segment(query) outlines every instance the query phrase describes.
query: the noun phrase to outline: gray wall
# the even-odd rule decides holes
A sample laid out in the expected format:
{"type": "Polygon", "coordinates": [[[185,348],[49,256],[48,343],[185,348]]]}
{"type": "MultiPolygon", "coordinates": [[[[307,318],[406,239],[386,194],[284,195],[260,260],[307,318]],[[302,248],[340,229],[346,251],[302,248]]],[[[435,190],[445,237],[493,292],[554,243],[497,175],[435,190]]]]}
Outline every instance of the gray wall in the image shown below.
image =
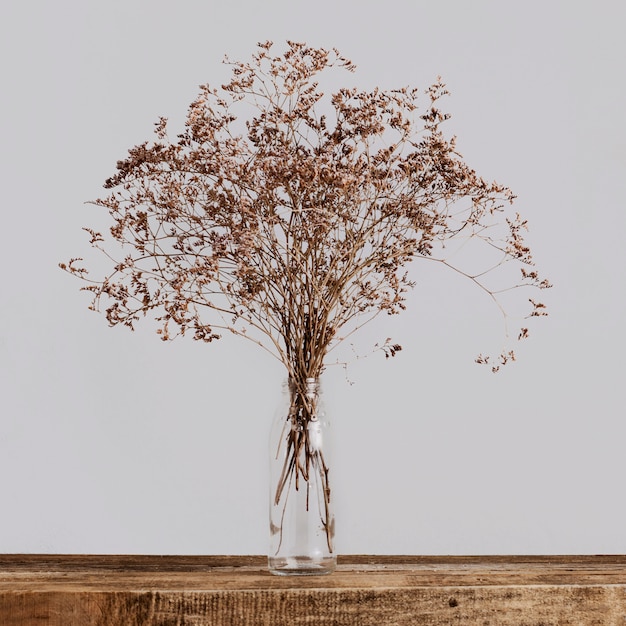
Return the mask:
{"type": "Polygon", "coordinates": [[[81,226],[107,227],[104,215],[84,202],[102,195],[101,185],[130,146],[151,138],[153,122],[162,114],[179,127],[200,83],[220,84],[227,76],[223,55],[246,60],[257,41],[291,39],[339,49],[359,66],[355,79],[365,86],[429,85],[440,73],[453,93],[445,103],[461,154],[484,176],[508,184],[518,195],[517,208],[531,222],[529,237],[538,265],[556,286],[544,294],[552,315],[534,326],[515,363],[495,377],[472,362],[478,351],[498,349],[503,331],[499,312],[471,285],[425,262],[412,268],[417,285],[404,316],[374,322],[359,338],[364,348],[390,335],[405,347],[395,360],[375,356],[353,363],[346,383],[342,369],[330,369],[325,384],[338,442],[335,478],[339,548],[342,553],[625,553],[624,410],[626,159],[623,11],[621,2],[572,3],[564,0],[517,2],[328,1],[151,1],[5,0],[0,9],[2,84],[0,132],[2,228],[0,256],[0,552],[264,553],[267,541],[266,437],[283,376],[282,368],[254,346],[232,337],[210,346],[188,340],[161,343],[148,322],[136,332],[108,328],[103,317],[87,311],[88,298],[56,263],[91,252],[81,226]]]}

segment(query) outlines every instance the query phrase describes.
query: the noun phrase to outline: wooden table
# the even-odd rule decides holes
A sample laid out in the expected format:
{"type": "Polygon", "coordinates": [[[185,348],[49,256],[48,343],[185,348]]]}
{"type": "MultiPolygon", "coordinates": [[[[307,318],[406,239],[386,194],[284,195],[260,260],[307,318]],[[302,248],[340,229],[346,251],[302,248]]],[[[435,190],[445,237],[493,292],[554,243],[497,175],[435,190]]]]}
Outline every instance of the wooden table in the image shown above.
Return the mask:
{"type": "Polygon", "coordinates": [[[347,556],[339,559],[338,571],[327,577],[279,577],[268,574],[264,557],[214,556],[98,556],[0,555],[0,625],[107,626],[258,626],[293,626],[302,624],[324,626],[490,625],[494,626],[601,625],[626,626],[626,556],[463,557],[347,556]]]}

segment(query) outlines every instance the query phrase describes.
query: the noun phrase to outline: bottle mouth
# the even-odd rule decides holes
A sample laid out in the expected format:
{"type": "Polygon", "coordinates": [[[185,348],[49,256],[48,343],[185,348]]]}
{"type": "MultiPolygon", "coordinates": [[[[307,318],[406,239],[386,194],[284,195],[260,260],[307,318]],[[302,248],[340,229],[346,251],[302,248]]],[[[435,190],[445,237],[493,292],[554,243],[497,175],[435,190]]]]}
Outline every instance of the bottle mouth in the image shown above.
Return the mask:
{"type": "MultiPolygon", "coordinates": [[[[308,377],[304,379],[306,385],[320,384],[320,377],[308,377]]],[[[285,384],[293,385],[295,382],[293,378],[289,377],[285,380],[285,384]]]]}

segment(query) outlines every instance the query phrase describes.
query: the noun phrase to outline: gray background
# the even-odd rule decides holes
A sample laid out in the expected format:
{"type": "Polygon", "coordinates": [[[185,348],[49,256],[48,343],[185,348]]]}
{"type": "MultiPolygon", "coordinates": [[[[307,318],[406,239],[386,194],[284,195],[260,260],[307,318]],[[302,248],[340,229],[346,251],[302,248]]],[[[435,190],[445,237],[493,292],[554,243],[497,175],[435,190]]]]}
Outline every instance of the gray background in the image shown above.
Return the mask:
{"type": "Polygon", "coordinates": [[[231,336],[209,347],[189,340],[161,343],[148,322],[136,332],[108,328],[103,317],[87,311],[88,297],[56,264],[73,256],[92,258],[82,226],[106,227],[106,218],[84,202],[102,195],[101,184],[130,146],[151,138],[153,124],[161,114],[179,127],[200,83],[220,84],[228,75],[221,58],[248,59],[257,41],[290,39],[339,49],[359,66],[354,80],[363,87],[428,86],[440,73],[453,94],[445,103],[461,153],[483,176],[508,184],[519,196],[516,207],[531,223],[529,238],[538,266],[556,285],[543,295],[552,315],[531,327],[532,338],[519,347],[519,361],[495,376],[472,362],[478,351],[499,349],[503,326],[497,310],[471,285],[424,262],[411,268],[418,285],[403,316],[379,320],[360,336],[365,347],[390,335],[405,347],[395,360],[374,356],[352,364],[348,385],[340,368],[330,371],[324,385],[336,432],[335,488],[339,547],[341,553],[626,553],[624,412],[626,157],[623,12],[619,1],[432,2],[164,1],[4,0],[0,8],[2,245],[0,249],[0,552],[265,553],[267,536],[266,439],[283,376],[282,368],[254,346],[231,336]]]}

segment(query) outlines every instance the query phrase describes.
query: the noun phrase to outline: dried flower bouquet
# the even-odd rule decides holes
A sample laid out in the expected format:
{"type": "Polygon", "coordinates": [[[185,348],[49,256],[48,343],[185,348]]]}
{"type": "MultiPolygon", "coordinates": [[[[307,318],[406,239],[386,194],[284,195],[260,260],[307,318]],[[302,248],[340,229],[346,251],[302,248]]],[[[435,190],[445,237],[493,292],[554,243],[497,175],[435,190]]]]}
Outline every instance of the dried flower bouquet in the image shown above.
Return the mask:
{"type": "MultiPolygon", "coordinates": [[[[195,339],[211,343],[224,329],[256,342],[282,361],[294,390],[291,417],[306,426],[314,410],[307,398],[307,380],[319,378],[331,349],[381,312],[396,314],[405,308],[405,294],[413,285],[406,268],[416,257],[438,261],[464,274],[498,303],[498,292],[485,283],[489,268],[469,273],[436,253],[452,240],[478,241],[498,256],[492,269],[511,261],[520,263],[521,275],[505,288],[550,286],[533,268],[532,256],[521,235],[527,222],[504,208],[515,198],[507,187],[480,178],[457,153],[454,139],[445,138],[439,126],[449,117],[437,107],[447,91],[439,80],[423,94],[412,88],[364,91],[345,87],[326,97],[318,85],[318,74],[333,67],[353,71],[353,64],[337,52],[289,42],[283,55],[271,56],[272,42],[260,43],[250,62],[232,62],[232,80],[217,90],[205,84],[189,109],[185,129],[173,142],[168,137],[164,117],[156,125],[156,141],[135,146],[104,185],[111,193],[94,204],[106,208],[114,221],[109,233],[123,252],[116,256],[102,234],[88,228],[92,244],[112,259],[112,272],[94,281],[76,258],[61,267],[87,281],[96,311],[104,298],[108,323],[132,328],[140,317],[154,313],[163,340],[191,332],[195,339]]],[[[310,444],[307,428],[293,428],[287,433],[289,453],[275,496],[278,503],[287,481],[306,482],[312,470],[320,475],[328,505],[328,467],[310,444]]],[[[507,349],[495,364],[480,355],[477,360],[497,368],[515,356],[507,349]]],[[[542,303],[531,301],[528,317],[546,314],[542,303]]],[[[391,357],[401,346],[387,342],[381,348],[391,357]]],[[[520,329],[518,338],[527,337],[527,328],[520,329]]]]}

